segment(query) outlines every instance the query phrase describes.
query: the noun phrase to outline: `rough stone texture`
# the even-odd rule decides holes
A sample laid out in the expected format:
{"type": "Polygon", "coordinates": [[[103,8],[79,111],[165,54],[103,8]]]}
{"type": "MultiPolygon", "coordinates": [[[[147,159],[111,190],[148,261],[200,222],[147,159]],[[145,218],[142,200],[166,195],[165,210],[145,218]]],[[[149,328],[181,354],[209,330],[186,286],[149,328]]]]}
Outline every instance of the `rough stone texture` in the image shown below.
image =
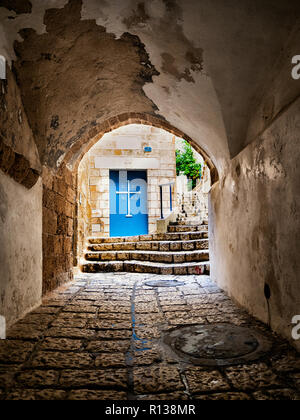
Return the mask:
{"type": "Polygon", "coordinates": [[[30,1],[28,0],[1,0],[0,5],[0,7],[4,7],[17,13],[17,14],[30,13],[31,13],[32,9],[32,5],[30,1]]]}
{"type": "Polygon", "coordinates": [[[0,167],[3,172],[8,175],[17,182],[29,189],[33,187],[36,183],[40,175],[39,172],[34,169],[30,168],[30,164],[28,160],[23,156],[13,151],[11,147],[7,146],[0,136],[0,167]]]}
{"type": "Polygon", "coordinates": [[[269,331],[264,325],[247,315],[233,304],[225,294],[220,292],[208,277],[186,276],[184,286],[153,289],[146,285],[148,281],[161,280],[161,276],[138,274],[111,274],[81,275],[71,284],[61,287],[47,296],[41,307],[25,317],[8,331],[9,339],[0,341],[0,398],[10,400],[209,400],[299,400],[300,358],[296,351],[269,331]],[[190,316],[191,322],[202,309],[203,322],[208,322],[210,314],[221,315],[231,310],[236,322],[242,317],[250,328],[260,330],[274,342],[272,351],[259,360],[241,365],[223,368],[194,366],[182,359],[165,344],[163,338],[166,332],[178,326],[190,316]],[[127,308],[130,302],[134,303],[132,313],[127,314],[126,329],[122,329],[124,321],[115,308],[127,308]],[[68,327],[53,327],[61,318],[69,322],[68,327]],[[57,305],[58,312],[52,313],[52,305],[57,305]],[[41,317],[41,325],[36,324],[37,316],[41,317]],[[148,313],[146,307],[157,311],[148,313]],[[69,314],[69,318],[62,318],[62,314],[69,314]],[[177,307],[186,309],[178,312],[177,307]],[[167,316],[174,313],[174,319],[167,316]],[[97,309],[88,313],[92,307],[97,309]],[[96,324],[102,329],[95,329],[96,324]]]}
{"type": "Polygon", "coordinates": [[[133,373],[134,375],[134,389],[135,393],[145,394],[148,393],[159,392],[164,393],[170,391],[174,391],[183,390],[184,386],[181,380],[178,370],[174,366],[170,366],[161,364],[160,366],[156,366],[149,368],[135,368],[133,373]]]}
{"type": "MultiPolygon", "coordinates": [[[[210,270],[208,241],[206,241],[207,250],[197,251],[198,250],[175,252],[177,251],[168,252],[170,247],[170,243],[176,243],[176,240],[183,239],[187,240],[179,242],[180,248],[184,248],[191,243],[191,248],[195,248],[195,242],[194,238],[198,236],[202,238],[208,235],[206,225],[197,226],[191,225],[178,225],[178,222],[174,222],[172,226],[168,226],[168,232],[163,234],[143,235],[134,237],[118,238],[90,238],[87,243],[88,249],[94,252],[84,253],[85,261],[82,260],[80,267],[82,271],[86,273],[109,272],[134,272],[160,274],[164,275],[169,274],[183,275],[190,274],[208,274],[210,270]],[[143,248],[152,249],[144,251],[138,249],[139,247],[143,248]],[[161,241],[149,242],[153,239],[161,239],[161,241]],[[110,250],[105,250],[107,243],[110,250]],[[167,241],[172,238],[174,242],[167,241]]],[[[81,242],[84,237],[83,232],[79,235],[81,242]]],[[[80,225],[84,225],[84,217],[80,225]]],[[[78,247],[82,249],[82,245],[78,247]]]]}
{"type": "Polygon", "coordinates": [[[74,176],[66,167],[62,166],[56,174],[44,167],[42,176],[43,180],[43,292],[44,294],[50,291],[73,278],[73,266],[76,261],[73,251],[76,247],[74,237],[75,199],[76,199],[75,182],[74,176]]]}
{"type": "MultiPolygon", "coordinates": [[[[109,196],[110,190],[109,169],[122,170],[147,170],[148,229],[150,233],[155,233],[157,229],[156,222],[161,216],[160,207],[160,184],[175,183],[176,179],[175,145],[174,136],[160,129],[139,124],[132,124],[125,127],[121,127],[113,132],[105,135],[90,150],[81,161],[78,169],[79,173],[78,181],[79,185],[78,192],[83,197],[79,209],[79,237],[109,237],[110,227],[110,217],[109,196]],[[151,146],[152,151],[145,154],[144,147],[151,146]],[[81,231],[85,226],[85,232],[81,231]],[[80,220],[82,217],[85,223],[80,220]]],[[[164,214],[166,215],[170,212],[169,199],[170,192],[167,186],[163,191],[164,214]]],[[[176,191],[173,186],[173,208],[176,208],[176,191]]]]}
{"type": "Polygon", "coordinates": [[[41,298],[42,256],[41,252],[42,242],[41,238],[42,232],[41,208],[42,192],[42,184],[39,180],[34,187],[29,190],[8,177],[0,170],[0,236],[1,240],[0,251],[0,314],[6,317],[6,321],[9,325],[24,315],[29,310],[40,304],[41,298]]]}
{"type": "MultiPolygon", "coordinates": [[[[210,237],[212,278],[235,299],[257,317],[270,325],[276,331],[291,341],[292,318],[299,313],[300,302],[299,289],[299,280],[300,264],[298,254],[298,246],[300,239],[299,205],[300,193],[300,168],[299,164],[300,154],[299,148],[300,100],[298,100],[256,141],[250,145],[232,161],[229,173],[212,190],[210,216],[210,237]],[[266,283],[269,287],[271,297],[267,300],[264,293],[266,283]],[[237,229],[237,220],[245,221],[237,229]]],[[[292,343],[300,349],[299,340],[292,343]]]]}
{"type": "Polygon", "coordinates": [[[18,390],[10,392],[7,397],[8,400],[17,400],[15,401],[23,400],[27,401],[36,400],[65,400],[67,395],[65,391],[53,389],[33,390],[28,389],[26,390],[18,390]]]}
{"type": "MultiPolygon", "coordinates": [[[[125,1],[121,9],[111,2],[101,4],[96,0],[70,1],[37,2],[39,8],[22,23],[22,15],[10,22],[3,19],[4,31],[10,34],[8,42],[2,44],[11,52],[13,40],[18,39],[17,31],[25,27],[37,29],[38,35],[31,29],[20,32],[27,40],[17,45],[18,63],[18,74],[22,58],[30,58],[20,77],[27,82],[23,90],[33,126],[38,125],[44,140],[54,134],[55,146],[47,148],[51,155],[52,162],[64,153],[62,141],[71,142],[96,121],[128,111],[155,113],[154,102],[163,116],[172,124],[196,139],[218,162],[218,167],[223,167],[228,156],[237,154],[245,144],[249,122],[254,121],[255,130],[248,131],[251,136],[267,126],[283,107],[290,103],[300,93],[291,80],[287,81],[293,48],[286,49],[287,41],[296,25],[299,12],[299,3],[295,0],[289,2],[277,1],[270,12],[269,0],[258,1],[246,0],[242,3],[237,0],[226,3],[193,0],[172,2],[160,1],[153,2],[125,1]],[[124,33],[131,33],[130,38],[137,36],[146,46],[133,54],[130,61],[120,51],[124,33]],[[52,80],[47,87],[41,76],[32,95],[29,89],[28,68],[37,74],[48,73],[52,80]],[[109,55],[120,59],[94,61],[94,51],[107,51],[109,55]],[[161,74],[148,84],[154,72],[144,51],[151,52],[151,60],[161,74]],[[57,97],[46,94],[57,87],[54,75],[58,75],[57,83],[66,87],[67,96],[59,88],[57,97]],[[89,107],[89,97],[97,98],[99,91],[106,109],[95,99],[94,106],[89,107]],[[34,98],[41,104],[39,123],[37,111],[33,110],[34,98]],[[64,36],[58,43],[56,37],[61,29],[64,36]],[[67,124],[74,122],[74,127],[68,135],[67,124]],[[281,94],[272,96],[279,85],[281,94]],[[99,68],[104,77],[97,81],[99,68]],[[72,112],[68,114],[61,108],[69,109],[71,104],[72,112]],[[117,102],[114,94],[122,89],[117,102]],[[47,10],[51,5],[64,8],[47,10]],[[106,74],[116,74],[113,79],[106,74]],[[140,90],[143,86],[147,96],[140,90]],[[85,58],[81,60],[83,50],[85,58]]],[[[134,46],[132,42],[128,42],[130,55],[134,46]]],[[[4,17],[11,12],[4,10],[4,17]]]]}
{"type": "MultiPolygon", "coordinates": [[[[27,115],[23,105],[20,92],[20,88],[16,82],[15,78],[8,65],[7,68],[7,80],[0,80],[0,138],[11,151],[23,157],[27,162],[28,167],[33,171],[33,170],[40,174],[41,170],[41,166],[37,148],[35,144],[33,134],[28,122],[27,115]]],[[[4,161],[9,161],[11,159],[5,158],[4,161]]],[[[2,170],[3,165],[4,162],[0,165],[2,170]]],[[[15,165],[17,164],[12,164],[12,169],[15,165]]],[[[5,168],[9,171],[10,168],[5,168]]]]}
{"type": "Polygon", "coordinates": [[[282,383],[276,374],[263,363],[255,364],[248,366],[232,367],[226,370],[226,375],[231,382],[235,388],[239,388],[246,391],[252,390],[256,390],[258,388],[263,388],[268,387],[271,382],[273,386],[282,384],[282,383]]]}
{"type": "MultiPolygon", "coordinates": [[[[178,133],[179,128],[209,152],[223,179],[212,191],[211,224],[214,229],[211,236],[214,272],[213,276],[238,302],[290,339],[291,317],[297,314],[299,306],[299,260],[297,252],[299,240],[299,165],[297,140],[299,107],[299,82],[291,79],[291,58],[299,46],[299,0],[276,1],[271,9],[269,0],[252,0],[224,2],[200,1],[157,2],[138,7],[139,0],[124,2],[122,13],[109,2],[100,5],[98,1],[48,2],[36,0],[39,10],[25,16],[1,8],[0,54],[12,51],[13,41],[17,39],[16,50],[18,57],[13,67],[26,109],[23,113],[16,83],[10,81],[11,75],[8,70],[8,94],[1,81],[1,130],[5,127],[4,142],[8,147],[4,161],[5,171],[20,182],[37,155],[25,117],[26,113],[43,161],[55,169],[64,160],[76,167],[84,152],[105,133],[125,124],[145,122],[178,133]],[[268,305],[264,296],[265,282],[272,293],[268,305]],[[156,73],[153,64],[162,74],[149,83],[156,73]],[[11,146],[15,142],[24,149],[24,153],[11,146]],[[62,9],[45,10],[51,4],[62,9]],[[23,42],[16,33],[25,27],[29,28],[20,32],[23,42]],[[101,51],[101,56],[95,56],[95,51],[101,51]],[[236,157],[230,163],[229,154],[236,157]],[[10,172],[12,162],[17,166],[10,172]]],[[[16,203],[11,199],[8,210],[6,201],[1,201],[1,216],[15,207],[19,218],[3,228],[5,248],[1,248],[1,266],[6,284],[7,275],[22,265],[29,271],[23,279],[13,275],[14,288],[5,290],[5,314],[20,308],[18,297],[24,298],[28,311],[33,282],[40,288],[32,269],[40,260],[40,248],[32,236],[41,215],[33,210],[29,219],[24,201],[16,203]],[[12,259],[11,243],[7,236],[16,238],[23,245],[12,259]],[[14,309],[6,304],[7,295],[18,303],[14,309]],[[25,247],[18,225],[24,234],[23,223],[28,231],[25,247]]],[[[45,217],[48,221],[44,239],[45,261],[44,268],[46,291],[69,278],[71,256],[61,249],[60,238],[55,238],[59,258],[53,259],[51,238],[64,231],[68,208],[56,214],[45,206],[45,217]]],[[[217,313],[206,318],[209,323],[220,320],[224,315],[217,313]]],[[[4,190],[12,186],[6,176],[3,182],[4,190]]],[[[17,1],[10,4],[18,12],[21,2],[17,1]]],[[[15,189],[12,194],[20,199],[19,189],[15,189]]],[[[237,322],[245,322],[242,316],[237,322]]]]}
{"type": "Polygon", "coordinates": [[[108,370],[67,370],[63,371],[60,380],[60,385],[63,387],[78,387],[82,388],[92,386],[90,387],[110,388],[108,387],[114,388],[115,387],[119,389],[127,389],[127,371],[124,369],[120,369],[112,370],[106,369],[108,370]]]}
{"type": "Polygon", "coordinates": [[[103,400],[126,400],[126,393],[124,392],[113,391],[97,390],[80,389],[78,390],[74,390],[70,392],[68,399],[71,400],[98,400],[96,401],[103,400]]]}
{"type": "Polygon", "coordinates": [[[227,393],[221,393],[206,395],[197,395],[193,396],[194,399],[199,400],[203,400],[220,401],[218,400],[227,401],[234,401],[247,400],[251,400],[251,397],[244,393],[237,393],[229,392],[227,393]]]}
{"type": "Polygon", "coordinates": [[[94,20],[81,20],[82,0],[72,0],[62,9],[51,9],[46,11],[44,19],[47,33],[40,35],[29,29],[24,29],[21,33],[25,41],[14,44],[18,60],[13,66],[22,87],[22,95],[30,122],[36,137],[37,144],[42,161],[55,168],[68,149],[88,131],[100,122],[114,115],[126,112],[128,108],[133,112],[141,110],[152,113],[156,108],[141,90],[145,82],[151,82],[152,76],[158,74],[150,62],[148,55],[138,37],[125,32],[119,40],[112,34],[107,33],[105,27],[97,26],[94,20]],[[67,95],[60,86],[71,87],[67,95]],[[40,104],[38,116],[36,112],[35,102],[40,104]],[[101,51],[101,57],[95,56],[94,51],[101,51]],[[46,94],[50,87],[52,93],[51,97],[46,94]],[[101,91],[101,106],[98,100],[101,91]],[[101,69],[101,78],[98,77],[101,69]],[[81,104],[77,101],[81,98],[81,104]],[[87,83],[83,83],[84,78],[87,83]],[[131,95],[126,94],[130,91],[131,95]]]}

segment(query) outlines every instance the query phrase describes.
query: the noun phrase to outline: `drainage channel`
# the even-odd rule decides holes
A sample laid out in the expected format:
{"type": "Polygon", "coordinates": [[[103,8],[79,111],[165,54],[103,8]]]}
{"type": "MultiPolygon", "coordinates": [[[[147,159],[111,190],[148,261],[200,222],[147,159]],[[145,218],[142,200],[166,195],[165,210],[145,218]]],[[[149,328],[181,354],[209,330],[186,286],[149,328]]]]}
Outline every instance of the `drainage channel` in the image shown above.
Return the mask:
{"type": "Polygon", "coordinates": [[[127,394],[128,394],[128,400],[135,400],[136,398],[134,392],[134,380],[133,376],[134,358],[135,352],[139,352],[146,351],[151,349],[151,347],[147,346],[152,340],[140,339],[136,333],[136,325],[135,302],[137,282],[134,283],[131,299],[131,318],[132,332],[131,339],[130,348],[126,354],[126,364],[128,368],[128,384],[129,386],[127,394]],[[142,344],[141,348],[138,344],[142,344]]]}

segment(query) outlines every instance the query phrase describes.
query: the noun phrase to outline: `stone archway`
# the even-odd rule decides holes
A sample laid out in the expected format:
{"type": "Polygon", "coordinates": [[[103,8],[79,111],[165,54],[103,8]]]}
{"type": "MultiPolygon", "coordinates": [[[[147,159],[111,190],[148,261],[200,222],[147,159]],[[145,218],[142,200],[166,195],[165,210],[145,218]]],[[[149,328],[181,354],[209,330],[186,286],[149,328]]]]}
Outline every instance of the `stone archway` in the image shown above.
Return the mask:
{"type": "Polygon", "coordinates": [[[69,169],[74,170],[77,168],[82,158],[94,144],[98,142],[102,138],[104,134],[108,133],[120,127],[131,124],[138,124],[149,125],[158,128],[160,128],[177,136],[182,138],[192,145],[195,150],[202,155],[209,168],[211,173],[212,183],[213,184],[219,180],[219,176],[218,171],[213,160],[204,149],[200,146],[191,138],[183,132],[173,126],[164,119],[145,113],[135,113],[129,112],[115,116],[108,119],[104,123],[99,124],[89,131],[71,148],[64,158],[63,162],[69,169]]]}
{"type": "Polygon", "coordinates": [[[129,124],[142,124],[160,128],[186,140],[203,156],[210,170],[213,185],[218,179],[218,171],[212,160],[200,146],[188,136],[161,118],[144,113],[126,113],[111,118],[93,128],[74,145],[65,156],[63,161],[55,173],[44,167],[43,174],[43,294],[47,293],[61,284],[72,279],[73,273],[73,266],[77,266],[77,212],[76,207],[77,185],[77,170],[82,157],[89,151],[92,146],[102,138],[104,134],[129,124]]]}

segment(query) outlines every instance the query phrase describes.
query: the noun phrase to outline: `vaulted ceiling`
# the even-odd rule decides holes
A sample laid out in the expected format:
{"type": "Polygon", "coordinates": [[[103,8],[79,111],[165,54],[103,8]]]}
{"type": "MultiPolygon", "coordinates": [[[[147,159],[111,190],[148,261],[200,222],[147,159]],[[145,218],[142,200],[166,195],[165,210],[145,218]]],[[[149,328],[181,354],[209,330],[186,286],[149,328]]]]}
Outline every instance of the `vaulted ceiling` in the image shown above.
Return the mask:
{"type": "Polygon", "coordinates": [[[226,166],[226,161],[237,154],[275,119],[282,109],[290,104],[299,96],[300,88],[291,77],[291,58],[299,53],[300,37],[300,4],[298,0],[159,0],[12,0],[0,0],[0,52],[10,61],[20,89],[25,110],[43,163],[56,168],[69,149],[91,128],[114,116],[128,112],[146,113],[160,117],[189,136],[209,154],[220,171],[226,166]]]}

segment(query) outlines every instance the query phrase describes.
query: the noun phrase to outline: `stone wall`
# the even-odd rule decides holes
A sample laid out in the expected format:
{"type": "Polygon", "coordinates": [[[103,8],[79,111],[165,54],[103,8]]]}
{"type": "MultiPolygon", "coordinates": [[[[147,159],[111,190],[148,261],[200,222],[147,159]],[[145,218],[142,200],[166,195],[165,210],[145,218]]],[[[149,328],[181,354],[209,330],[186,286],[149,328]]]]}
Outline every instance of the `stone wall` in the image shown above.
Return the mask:
{"type": "Polygon", "coordinates": [[[22,102],[19,88],[9,67],[7,67],[7,80],[0,80],[0,169],[6,174],[27,188],[31,188],[37,181],[41,172],[41,166],[36,145],[35,144],[31,128],[30,128],[22,102]]]}
{"type": "Polygon", "coordinates": [[[77,205],[77,224],[76,229],[78,233],[74,235],[74,243],[77,237],[77,247],[76,251],[77,255],[77,260],[75,265],[78,265],[79,259],[83,255],[83,251],[85,247],[85,242],[87,237],[91,235],[90,228],[91,230],[91,213],[89,183],[89,177],[90,163],[88,158],[83,159],[79,166],[78,171],[78,182],[77,205]]]}
{"type": "Polygon", "coordinates": [[[76,195],[76,177],[65,167],[61,167],[56,174],[44,167],[43,170],[43,293],[50,291],[62,284],[72,279],[74,259],[73,244],[73,237],[76,195]]]}
{"type": "MultiPolygon", "coordinates": [[[[299,279],[300,265],[299,254],[300,232],[300,212],[299,208],[300,196],[300,159],[299,138],[300,116],[300,99],[290,107],[254,142],[247,146],[231,163],[227,176],[212,187],[210,210],[210,239],[212,278],[240,304],[261,320],[269,324],[276,331],[291,341],[292,317],[300,314],[299,279]],[[272,297],[267,298],[269,292],[272,297]]],[[[300,342],[293,342],[300,350],[300,342]]]]}

